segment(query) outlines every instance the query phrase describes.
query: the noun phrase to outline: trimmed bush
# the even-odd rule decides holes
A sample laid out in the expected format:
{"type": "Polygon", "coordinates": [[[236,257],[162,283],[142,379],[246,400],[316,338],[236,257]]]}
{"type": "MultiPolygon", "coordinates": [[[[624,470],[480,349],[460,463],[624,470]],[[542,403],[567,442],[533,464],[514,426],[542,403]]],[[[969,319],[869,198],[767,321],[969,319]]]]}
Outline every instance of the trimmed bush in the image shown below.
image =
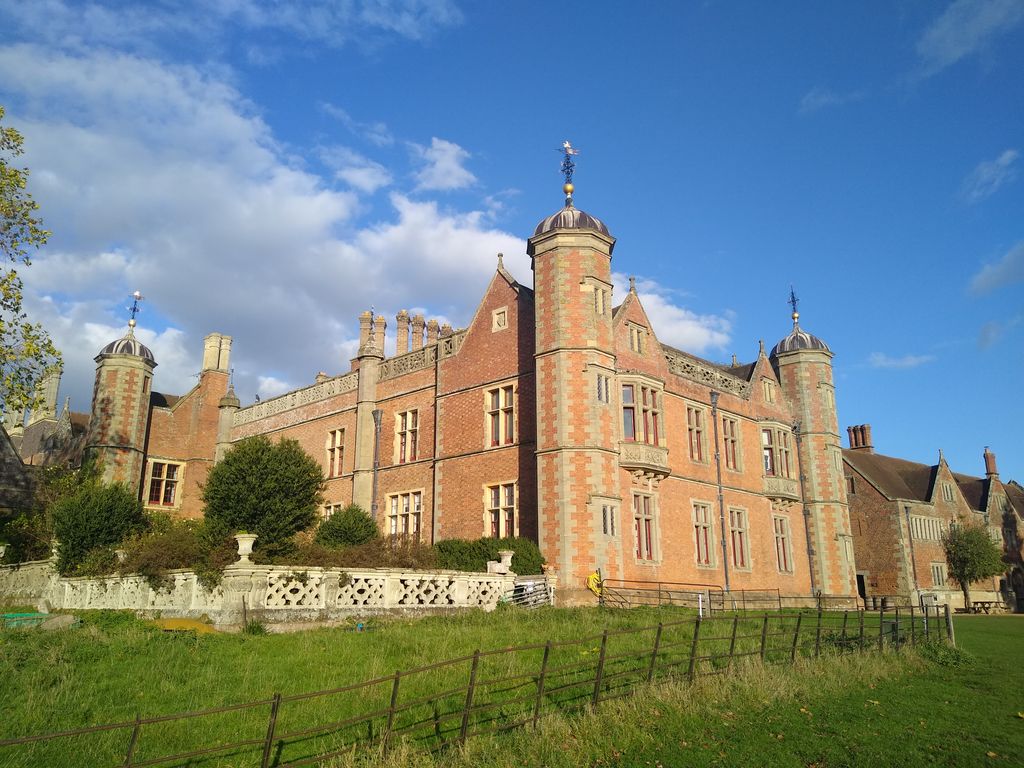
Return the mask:
{"type": "Polygon", "coordinates": [[[203,493],[206,526],[210,540],[219,542],[225,537],[242,530],[257,534],[256,549],[270,558],[295,551],[294,534],[312,525],[322,498],[321,494],[324,482],[320,465],[302,449],[297,441],[285,439],[273,444],[265,435],[245,439],[234,445],[210,471],[203,493]]]}
{"type": "Polygon", "coordinates": [[[52,508],[54,532],[59,542],[57,568],[62,575],[73,575],[82,565],[91,551],[101,547],[113,548],[131,535],[144,529],[146,525],[146,520],[140,500],[124,484],[106,485],[96,483],[85,486],[71,496],[58,501],[52,508]]]}
{"type": "Polygon", "coordinates": [[[118,568],[123,575],[132,573],[142,575],[152,587],[157,589],[168,586],[167,572],[174,569],[195,568],[206,561],[207,550],[196,523],[191,521],[174,522],[158,519],[152,521],[150,531],[127,544],[125,561],[118,568]]]}
{"type": "Polygon", "coordinates": [[[512,562],[512,571],[521,575],[540,574],[545,561],[536,543],[531,540],[519,537],[501,539],[483,538],[476,540],[467,540],[451,539],[439,541],[434,545],[439,568],[476,572],[486,571],[488,561],[499,559],[498,550],[511,550],[515,552],[512,562]]]}
{"type": "Polygon", "coordinates": [[[380,535],[378,527],[370,514],[356,504],[349,504],[341,510],[319,524],[315,537],[315,542],[325,547],[335,549],[344,547],[364,544],[376,538],[380,535]]]}

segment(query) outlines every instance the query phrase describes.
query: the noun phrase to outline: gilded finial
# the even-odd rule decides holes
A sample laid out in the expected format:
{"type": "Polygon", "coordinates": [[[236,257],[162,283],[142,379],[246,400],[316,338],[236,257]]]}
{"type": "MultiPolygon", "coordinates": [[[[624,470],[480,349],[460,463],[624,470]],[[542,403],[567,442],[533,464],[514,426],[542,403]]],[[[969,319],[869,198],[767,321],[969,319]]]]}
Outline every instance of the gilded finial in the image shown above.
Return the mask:
{"type": "Polygon", "coordinates": [[[132,293],[133,304],[128,309],[130,316],[128,321],[129,333],[131,333],[136,326],[136,317],[141,311],[139,304],[144,298],[140,291],[137,290],[132,293]]]}
{"type": "Polygon", "coordinates": [[[793,286],[791,284],[791,289],[789,302],[792,307],[792,318],[795,326],[798,324],[799,316],[797,309],[799,301],[795,293],[793,286]]]}
{"type": "Polygon", "coordinates": [[[576,149],[571,145],[570,141],[565,140],[560,151],[563,153],[563,160],[561,166],[561,171],[565,178],[565,182],[563,186],[563,191],[566,196],[566,200],[565,207],[570,208],[573,206],[573,197],[574,187],[572,180],[575,167],[572,157],[579,154],[580,150],[576,149]]]}

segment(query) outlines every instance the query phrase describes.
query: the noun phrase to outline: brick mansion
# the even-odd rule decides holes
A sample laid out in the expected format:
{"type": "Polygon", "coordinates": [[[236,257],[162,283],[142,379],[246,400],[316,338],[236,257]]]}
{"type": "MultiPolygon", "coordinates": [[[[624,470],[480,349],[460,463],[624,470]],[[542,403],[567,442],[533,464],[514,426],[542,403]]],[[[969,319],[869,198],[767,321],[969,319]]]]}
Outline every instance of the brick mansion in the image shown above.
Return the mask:
{"type": "Polygon", "coordinates": [[[566,205],[538,224],[526,247],[532,263],[532,286],[520,283],[499,260],[468,326],[459,330],[399,311],[392,332],[385,317],[362,313],[358,352],[344,374],[319,374],[310,386],[243,407],[230,385],[231,338],[215,332],[206,336],[199,382],[181,397],[156,392],[154,355],[129,332],[98,351],[92,410],[87,420],[56,412],[56,383],[46,413],[6,427],[25,458],[81,447],[100,458],[106,479],[136,487],[146,507],[189,517],[202,515],[201,488],[210,468],[235,443],[251,435],[292,438],[321,462],[326,480],[324,515],[352,501],[372,512],[383,532],[427,540],[519,536],[535,539],[565,585],[575,590],[597,568],[606,578],[723,586],[727,589],[778,589],[782,594],[847,596],[957,590],[947,583],[937,534],[959,515],[975,516],[1007,538],[1024,516],[1024,490],[1000,483],[993,455],[984,479],[953,474],[943,460],[933,468],[875,454],[862,427],[847,451],[841,447],[830,346],[806,330],[794,310],[790,333],[748,363],[716,364],[660,342],[633,284],[621,301],[613,300],[611,263],[616,241],[603,221],[575,207],[568,184],[566,205]],[[396,355],[385,356],[385,336],[394,332],[396,355]],[[50,423],[45,436],[31,438],[33,423],[50,423]]]}

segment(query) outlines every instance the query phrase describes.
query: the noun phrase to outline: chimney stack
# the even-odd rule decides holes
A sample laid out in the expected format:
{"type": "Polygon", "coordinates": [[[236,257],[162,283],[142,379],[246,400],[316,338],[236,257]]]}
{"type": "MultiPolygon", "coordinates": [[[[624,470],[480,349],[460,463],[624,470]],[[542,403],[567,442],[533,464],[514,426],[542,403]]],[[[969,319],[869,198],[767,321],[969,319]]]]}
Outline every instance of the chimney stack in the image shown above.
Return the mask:
{"type": "Polygon", "coordinates": [[[360,330],[359,343],[360,348],[365,347],[368,341],[370,332],[370,327],[372,320],[372,314],[368,311],[364,311],[359,317],[360,330]]]}
{"type": "Polygon", "coordinates": [[[396,355],[400,355],[409,351],[409,314],[405,309],[399,311],[396,317],[396,355]]]}
{"type": "Polygon", "coordinates": [[[849,426],[847,429],[850,448],[854,450],[862,450],[868,453],[873,453],[873,447],[871,429],[870,424],[849,426]]]}
{"type": "Polygon", "coordinates": [[[994,478],[998,479],[998,474],[995,455],[986,445],[983,455],[985,466],[986,477],[990,479],[994,478]]]}
{"type": "Polygon", "coordinates": [[[424,336],[424,328],[425,322],[423,314],[416,314],[412,320],[412,350],[417,350],[423,348],[424,336]]]}
{"type": "Polygon", "coordinates": [[[439,329],[438,322],[434,319],[430,319],[427,324],[427,345],[436,343],[438,339],[439,329]]]}

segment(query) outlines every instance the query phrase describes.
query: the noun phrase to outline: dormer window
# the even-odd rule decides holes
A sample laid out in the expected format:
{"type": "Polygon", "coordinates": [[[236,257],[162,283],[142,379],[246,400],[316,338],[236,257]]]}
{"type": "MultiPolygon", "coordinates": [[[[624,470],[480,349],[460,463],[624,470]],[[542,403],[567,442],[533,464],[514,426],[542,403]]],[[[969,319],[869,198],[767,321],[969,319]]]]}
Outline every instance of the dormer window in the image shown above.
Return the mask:
{"type": "Polygon", "coordinates": [[[647,329],[641,326],[631,323],[627,325],[629,333],[629,346],[632,351],[639,354],[643,353],[646,345],[646,339],[647,329]]]}

